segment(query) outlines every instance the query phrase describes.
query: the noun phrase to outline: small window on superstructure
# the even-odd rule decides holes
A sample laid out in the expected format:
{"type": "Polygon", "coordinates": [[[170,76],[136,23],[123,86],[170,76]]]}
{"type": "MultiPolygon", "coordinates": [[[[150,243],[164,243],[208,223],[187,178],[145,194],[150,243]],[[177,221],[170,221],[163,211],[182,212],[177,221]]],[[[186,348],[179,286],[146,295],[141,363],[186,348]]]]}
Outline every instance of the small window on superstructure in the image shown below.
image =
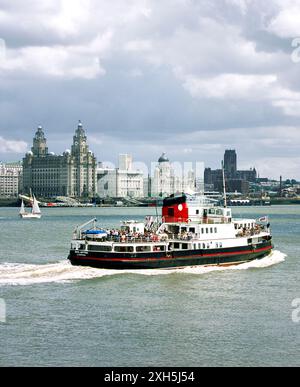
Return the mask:
{"type": "Polygon", "coordinates": [[[217,233],[217,227],[215,227],[214,232],[217,233]]]}
{"type": "Polygon", "coordinates": [[[132,246],[115,246],[115,252],[132,252],[134,251],[134,247],[132,246]]]}
{"type": "Polygon", "coordinates": [[[199,215],[199,210],[196,210],[196,215],[199,215]]]}
{"type": "Polygon", "coordinates": [[[151,246],[137,246],[136,248],[136,252],[147,252],[151,251],[151,246]]]}
{"type": "Polygon", "coordinates": [[[168,208],[168,216],[173,217],[174,217],[174,208],[168,208]]]}
{"type": "Polygon", "coordinates": [[[165,246],[160,246],[162,245],[158,246],[154,246],[153,248],[153,251],[156,252],[165,251],[165,246]]]}

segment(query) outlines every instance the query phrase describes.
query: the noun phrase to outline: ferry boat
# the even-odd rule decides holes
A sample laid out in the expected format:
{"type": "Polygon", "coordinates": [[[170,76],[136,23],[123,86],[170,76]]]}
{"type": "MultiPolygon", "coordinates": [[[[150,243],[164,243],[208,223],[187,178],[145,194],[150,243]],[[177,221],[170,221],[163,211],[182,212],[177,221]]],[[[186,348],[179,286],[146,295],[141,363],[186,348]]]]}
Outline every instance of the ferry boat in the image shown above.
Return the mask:
{"type": "Polygon", "coordinates": [[[106,230],[97,226],[97,220],[94,219],[75,229],[68,258],[73,265],[89,266],[99,268],[122,269],[141,269],[168,268],[203,265],[208,266],[221,266],[236,265],[268,256],[273,249],[270,225],[267,217],[259,219],[233,219],[231,210],[226,204],[222,207],[218,207],[207,198],[195,195],[191,196],[183,194],[164,198],[161,217],[147,217],[144,222],[140,222],[132,220],[123,222],[120,229],[106,230]]]}

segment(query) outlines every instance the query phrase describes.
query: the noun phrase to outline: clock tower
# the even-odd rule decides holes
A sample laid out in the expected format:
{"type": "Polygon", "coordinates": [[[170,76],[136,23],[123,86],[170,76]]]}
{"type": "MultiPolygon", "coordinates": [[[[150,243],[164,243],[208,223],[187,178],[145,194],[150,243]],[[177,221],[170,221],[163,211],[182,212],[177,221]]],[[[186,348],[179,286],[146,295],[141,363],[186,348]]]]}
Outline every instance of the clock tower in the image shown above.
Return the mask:
{"type": "Polygon", "coordinates": [[[86,201],[96,196],[96,191],[97,177],[96,172],[97,162],[93,152],[90,151],[87,142],[87,138],[81,122],[79,121],[77,128],[73,137],[73,143],[71,151],[67,149],[62,155],[56,155],[52,152],[48,152],[47,142],[42,126],[38,127],[33,140],[33,145],[30,152],[28,152],[23,159],[23,192],[27,194],[31,188],[36,195],[45,198],[52,198],[58,196],[66,196],[86,201]]]}
{"type": "Polygon", "coordinates": [[[71,175],[72,177],[72,196],[85,198],[94,196],[96,192],[96,159],[93,153],[89,149],[87,142],[87,137],[83,128],[81,121],[79,121],[75,134],[73,137],[73,143],[71,151],[72,167],[71,175]]]}
{"type": "Polygon", "coordinates": [[[87,138],[81,122],[79,120],[78,127],[73,138],[72,152],[72,156],[78,157],[83,156],[83,155],[88,153],[89,149],[88,148],[87,142],[87,138]]]}
{"type": "Polygon", "coordinates": [[[33,147],[31,148],[32,154],[38,157],[44,157],[48,155],[47,141],[46,140],[43,130],[41,126],[39,126],[33,140],[33,147]]]}

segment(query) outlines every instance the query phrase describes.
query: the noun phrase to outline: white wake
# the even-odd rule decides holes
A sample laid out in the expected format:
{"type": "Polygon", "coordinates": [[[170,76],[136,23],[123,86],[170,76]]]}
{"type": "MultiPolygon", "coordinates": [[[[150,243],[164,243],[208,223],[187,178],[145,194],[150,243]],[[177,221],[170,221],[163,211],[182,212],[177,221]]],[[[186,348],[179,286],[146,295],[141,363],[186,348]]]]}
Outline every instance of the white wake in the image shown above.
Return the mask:
{"type": "Polygon", "coordinates": [[[285,261],[286,255],[278,251],[274,251],[271,255],[263,259],[254,261],[236,266],[224,267],[213,267],[197,266],[181,268],[167,269],[122,270],[98,269],[86,267],[72,266],[67,259],[58,263],[41,265],[5,263],[0,265],[0,286],[11,285],[28,285],[57,282],[61,283],[99,278],[107,276],[127,274],[146,275],[150,276],[159,275],[168,275],[176,273],[199,275],[207,274],[213,272],[219,271],[238,270],[257,269],[269,267],[281,263],[285,261]]]}

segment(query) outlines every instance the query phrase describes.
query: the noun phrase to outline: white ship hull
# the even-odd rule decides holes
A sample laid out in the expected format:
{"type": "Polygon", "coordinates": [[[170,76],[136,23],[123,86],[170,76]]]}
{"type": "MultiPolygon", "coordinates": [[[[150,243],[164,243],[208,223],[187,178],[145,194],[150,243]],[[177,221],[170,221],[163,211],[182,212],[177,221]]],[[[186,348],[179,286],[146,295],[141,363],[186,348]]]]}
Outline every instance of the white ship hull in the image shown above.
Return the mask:
{"type": "Polygon", "coordinates": [[[20,214],[20,217],[23,219],[39,219],[41,218],[41,214],[37,214],[28,213],[24,214],[20,214]]]}

